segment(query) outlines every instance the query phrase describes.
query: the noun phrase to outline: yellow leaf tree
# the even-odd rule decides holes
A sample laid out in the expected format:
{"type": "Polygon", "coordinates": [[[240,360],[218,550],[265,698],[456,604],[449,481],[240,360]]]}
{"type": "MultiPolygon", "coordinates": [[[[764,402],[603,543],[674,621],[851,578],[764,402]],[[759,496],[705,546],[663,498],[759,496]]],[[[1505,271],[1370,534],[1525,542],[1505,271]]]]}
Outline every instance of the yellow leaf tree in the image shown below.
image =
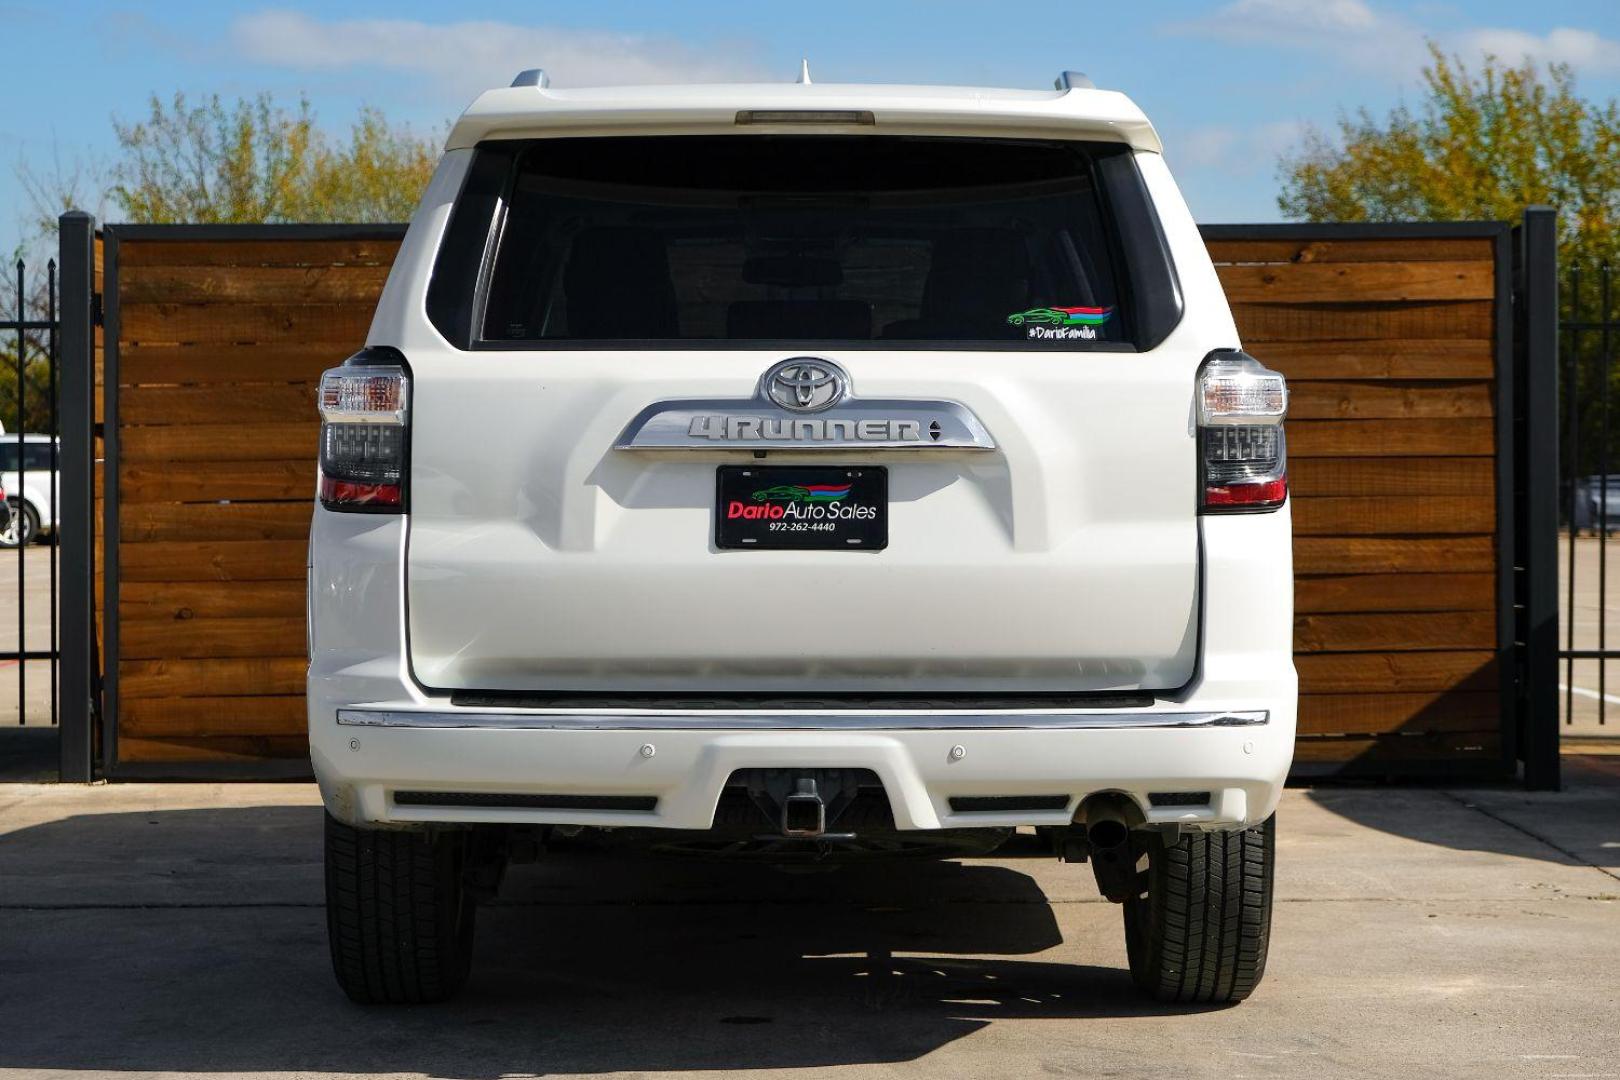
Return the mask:
{"type": "Polygon", "coordinates": [[[390,124],[377,109],[364,109],[343,138],[320,130],[307,99],[288,111],[266,94],[227,105],[216,95],[194,104],[178,92],[167,104],[154,95],[142,120],[131,123],[113,121],[121,153],[112,168],[111,201],[121,209],[123,220],[136,223],[378,222],[408,220],[439,156],[436,141],[390,124]]]}
{"type": "Polygon", "coordinates": [[[1549,64],[1545,74],[1530,61],[1515,67],[1488,56],[1476,72],[1431,44],[1431,63],[1424,69],[1425,95],[1419,110],[1400,105],[1380,120],[1364,109],[1340,120],[1335,138],[1311,129],[1299,150],[1281,160],[1279,207],[1286,216],[1309,221],[1517,220],[1527,204],[1547,204],[1559,209],[1561,259],[1567,265],[1615,262],[1620,253],[1620,104],[1588,102],[1576,93],[1573,71],[1567,65],[1549,64]]]}

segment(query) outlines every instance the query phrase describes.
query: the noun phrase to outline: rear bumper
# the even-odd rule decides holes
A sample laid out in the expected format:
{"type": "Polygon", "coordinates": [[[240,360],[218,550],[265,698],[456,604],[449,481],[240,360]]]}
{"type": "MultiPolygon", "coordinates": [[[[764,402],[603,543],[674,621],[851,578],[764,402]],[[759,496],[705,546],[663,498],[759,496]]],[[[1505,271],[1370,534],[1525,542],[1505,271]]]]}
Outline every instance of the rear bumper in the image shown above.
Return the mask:
{"type": "Polygon", "coordinates": [[[311,753],[329,810],[355,823],[539,823],[709,829],[722,791],[737,770],[764,768],[851,768],[871,770],[881,779],[899,829],[1068,824],[1081,800],[1096,791],[1119,791],[1137,800],[1150,822],[1218,828],[1252,824],[1272,813],[1286,775],[1293,742],[1293,700],[1282,694],[1266,708],[1232,709],[1179,706],[1114,712],[960,713],[600,713],[466,710],[399,702],[340,709],[314,704],[311,753]],[[953,798],[1064,796],[1062,808],[980,812],[954,811],[953,798]],[[645,810],[580,809],[580,803],[603,797],[640,797],[645,810]],[[1202,805],[1153,806],[1151,795],[1208,791],[1202,805]],[[531,805],[542,796],[573,803],[568,808],[531,805]],[[510,798],[507,805],[467,805],[490,796],[510,798]],[[435,806],[431,792],[448,796],[435,806]]]}
{"type": "Polygon", "coordinates": [[[881,778],[899,829],[1066,824],[1083,797],[1102,791],[1127,793],[1153,822],[1228,828],[1257,823],[1274,811],[1294,748],[1297,680],[1292,663],[1291,567],[1287,508],[1277,513],[1203,520],[1204,571],[1200,669],[1194,681],[1140,709],[998,712],[913,712],[759,713],[586,711],[459,707],[415,682],[406,656],[402,521],[398,518],[316,513],[310,590],[312,643],[308,698],[311,760],[329,812],[352,824],[509,822],[706,829],[724,788],[736,770],[767,768],[867,768],[881,778]],[[1060,796],[1063,808],[982,813],[953,811],[952,800],[970,796],[1060,796]],[[572,798],[568,808],[534,805],[539,796],[638,796],[639,811],[588,809],[596,800],[572,798]],[[396,798],[402,792],[516,797],[499,806],[396,798]],[[1204,806],[1151,805],[1153,793],[1209,792],[1204,806]],[[1221,717],[1264,713],[1266,723],[1222,723],[1221,717]]]}

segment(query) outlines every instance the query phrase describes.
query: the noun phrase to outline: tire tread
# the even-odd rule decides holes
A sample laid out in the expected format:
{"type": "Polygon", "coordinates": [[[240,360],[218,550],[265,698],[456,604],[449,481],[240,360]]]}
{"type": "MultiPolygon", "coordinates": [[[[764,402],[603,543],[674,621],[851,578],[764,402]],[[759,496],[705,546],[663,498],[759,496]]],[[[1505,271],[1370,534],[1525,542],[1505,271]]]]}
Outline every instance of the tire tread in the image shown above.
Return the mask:
{"type": "Polygon", "coordinates": [[[1229,833],[1187,833],[1175,844],[1150,853],[1145,896],[1126,902],[1125,916],[1128,950],[1133,978],[1143,993],[1165,1003],[1220,1003],[1241,1001],[1252,993],[1263,977],[1268,950],[1274,878],[1275,816],[1253,827],[1229,833]]]}
{"type": "Polygon", "coordinates": [[[446,1000],[461,989],[469,970],[474,903],[462,884],[462,839],[457,833],[432,836],[419,832],[358,829],[326,816],[326,905],[331,958],[337,980],[348,996],[360,1003],[426,1003],[446,1000]]]}

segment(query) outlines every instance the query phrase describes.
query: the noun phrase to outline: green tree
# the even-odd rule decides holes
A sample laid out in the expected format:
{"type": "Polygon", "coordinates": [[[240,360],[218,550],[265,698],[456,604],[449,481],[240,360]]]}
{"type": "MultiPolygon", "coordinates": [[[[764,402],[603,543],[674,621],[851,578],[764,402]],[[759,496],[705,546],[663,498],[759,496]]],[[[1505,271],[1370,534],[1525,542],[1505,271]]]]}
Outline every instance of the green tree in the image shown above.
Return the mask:
{"type": "MultiPolygon", "coordinates": [[[[48,337],[44,330],[27,330],[20,334],[12,329],[0,335],[0,425],[6,433],[50,431],[51,407],[48,337]],[[18,348],[23,354],[22,380],[23,408],[18,410],[18,348]]],[[[45,272],[39,267],[24,267],[35,272],[23,280],[23,294],[18,293],[17,260],[6,260],[3,268],[5,272],[0,284],[0,319],[42,322],[51,314],[47,301],[45,272]]]]}
{"type": "Polygon", "coordinates": [[[166,104],[154,95],[145,118],[136,123],[113,122],[121,153],[112,168],[111,200],[126,221],[144,223],[374,222],[407,220],[432,172],[438,153],[434,140],[390,125],[378,110],[364,109],[343,139],[320,130],[307,99],[291,111],[277,105],[267,93],[228,105],[215,95],[193,105],[179,92],[166,104]]]}
{"type": "Polygon", "coordinates": [[[1464,220],[1517,220],[1525,205],[1546,203],[1560,210],[1561,254],[1565,266],[1620,261],[1620,103],[1587,101],[1577,94],[1572,70],[1565,64],[1548,65],[1545,77],[1533,62],[1512,67],[1488,56],[1477,72],[1430,44],[1432,61],[1424,70],[1425,96],[1418,111],[1400,105],[1380,120],[1364,109],[1340,119],[1335,138],[1311,128],[1299,149],[1281,159],[1278,205],[1287,217],[1311,221],[1464,220]]]}

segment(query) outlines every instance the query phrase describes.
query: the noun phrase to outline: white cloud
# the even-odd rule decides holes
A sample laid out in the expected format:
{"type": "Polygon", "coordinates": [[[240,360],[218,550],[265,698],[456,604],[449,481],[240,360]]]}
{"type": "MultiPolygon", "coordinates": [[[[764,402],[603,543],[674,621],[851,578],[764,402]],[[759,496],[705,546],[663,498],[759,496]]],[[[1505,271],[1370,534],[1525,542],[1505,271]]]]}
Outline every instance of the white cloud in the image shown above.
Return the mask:
{"type": "Polygon", "coordinates": [[[1232,0],[1208,17],[1169,26],[1170,32],[1234,43],[1266,45],[1317,54],[1342,67],[1398,75],[1413,75],[1428,59],[1425,38],[1473,63],[1489,52],[1515,65],[1527,57],[1538,62],[1565,62],[1581,73],[1604,74],[1620,73],[1620,43],[1583,28],[1558,28],[1543,36],[1511,28],[1459,27],[1455,15],[1438,19],[1441,25],[1429,26],[1362,0],[1232,0]]]}
{"type": "Polygon", "coordinates": [[[1273,172],[1281,154],[1297,145],[1307,127],[1303,121],[1276,121],[1245,127],[1222,125],[1203,126],[1167,139],[1167,158],[1176,168],[1207,169],[1244,177],[1273,172]]]}
{"type": "Polygon", "coordinates": [[[751,46],[716,42],[700,47],[672,39],[597,31],[546,28],[494,21],[469,21],[441,24],[399,19],[341,19],[326,21],[288,10],[267,10],[237,18],[230,29],[231,44],[241,57],[251,62],[302,70],[385,69],[423,76],[444,91],[467,97],[489,87],[506,85],[520,69],[544,67],[555,86],[651,84],[723,81],[761,77],[751,46]]]}
{"type": "Polygon", "coordinates": [[[1301,51],[1319,52],[1357,68],[1391,71],[1413,70],[1424,54],[1422,32],[1403,18],[1382,11],[1361,0],[1233,0],[1207,17],[1170,26],[1170,32],[1239,44],[1266,45],[1301,51]]]}
{"type": "Polygon", "coordinates": [[[1559,27],[1542,36],[1511,29],[1484,28],[1468,31],[1461,35],[1459,46],[1464,53],[1493,54],[1506,62],[1516,64],[1528,59],[1540,63],[1566,63],[1581,73],[1600,74],[1620,74],[1620,42],[1608,40],[1589,30],[1559,27]]]}

